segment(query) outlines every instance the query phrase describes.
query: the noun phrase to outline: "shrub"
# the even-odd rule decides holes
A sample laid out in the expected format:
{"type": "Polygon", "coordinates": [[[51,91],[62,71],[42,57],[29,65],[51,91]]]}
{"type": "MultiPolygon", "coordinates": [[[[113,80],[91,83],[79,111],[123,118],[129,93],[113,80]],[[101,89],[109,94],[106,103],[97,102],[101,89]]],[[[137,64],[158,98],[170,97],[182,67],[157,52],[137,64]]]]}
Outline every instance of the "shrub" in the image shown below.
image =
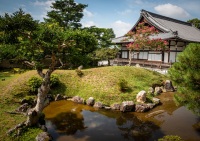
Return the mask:
{"type": "Polygon", "coordinates": [[[124,79],[120,79],[118,83],[119,89],[121,92],[125,92],[129,89],[128,84],[128,82],[124,79]]]}
{"type": "Polygon", "coordinates": [[[59,78],[57,74],[52,74],[50,78],[50,85],[51,87],[55,87],[59,85],[60,83],[60,82],[59,78]]]}
{"type": "Polygon", "coordinates": [[[30,92],[34,93],[38,91],[37,90],[40,86],[42,83],[42,79],[34,76],[32,77],[28,80],[28,85],[30,88],[30,92]]]}
{"type": "MultiPolygon", "coordinates": [[[[40,87],[42,83],[42,79],[34,76],[32,77],[28,80],[28,85],[30,88],[30,92],[35,93],[36,93],[38,88],[40,87]]],[[[59,85],[60,83],[60,81],[58,75],[54,74],[53,73],[50,77],[50,87],[55,87],[59,85]]]]}
{"type": "Polygon", "coordinates": [[[79,69],[77,69],[75,70],[78,76],[81,77],[83,76],[83,72],[79,69]]]}
{"type": "Polygon", "coordinates": [[[181,138],[181,137],[174,135],[169,135],[165,136],[162,138],[157,140],[160,141],[183,141],[181,138]]]}

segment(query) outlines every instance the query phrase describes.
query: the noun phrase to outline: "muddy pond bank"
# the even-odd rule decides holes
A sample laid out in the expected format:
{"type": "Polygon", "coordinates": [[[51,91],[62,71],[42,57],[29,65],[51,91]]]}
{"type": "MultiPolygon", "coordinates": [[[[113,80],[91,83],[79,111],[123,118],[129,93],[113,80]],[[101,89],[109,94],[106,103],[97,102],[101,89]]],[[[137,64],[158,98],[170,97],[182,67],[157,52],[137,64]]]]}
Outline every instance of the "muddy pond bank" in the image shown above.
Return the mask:
{"type": "Polygon", "coordinates": [[[127,113],[122,113],[118,111],[113,111],[102,109],[96,109],[92,107],[80,104],[65,100],[54,102],[44,109],[44,111],[46,118],[46,124],[49,133],[53,136],[54,140],[61,141],[69,140],[72,141],[107,141],[112,140],[119,141],[126,140],[153,141],[166,135],[178,135],[185,140],[192,141],[200,140],[200,132],[195,130],[192,126],[200,121],[200,118],[184,107],[177,107],[173,101],[173,93],[164,93],[157,97],[161,99],[162,105],[158,106],[152,110],[148,112],[144,113],[137,113],[133,112],[127,113]]]}

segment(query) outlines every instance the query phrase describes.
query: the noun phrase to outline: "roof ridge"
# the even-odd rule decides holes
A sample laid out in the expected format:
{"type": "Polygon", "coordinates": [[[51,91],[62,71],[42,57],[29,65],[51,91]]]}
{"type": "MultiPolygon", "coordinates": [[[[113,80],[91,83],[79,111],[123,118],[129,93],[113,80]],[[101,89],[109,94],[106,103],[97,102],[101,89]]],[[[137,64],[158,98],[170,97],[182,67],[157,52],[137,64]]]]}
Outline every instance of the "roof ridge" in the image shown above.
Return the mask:
{"type": "Polygon", "coordinates": [[[142,10],[141,12],[144,18],[145,17],[147,18],[145,19],[149,21],[153,24],[155,25],[153,26],[158,26],[156,27],[160,28],[166,32],[170,32],[172,30],[168,27],[167,27],[158,21],[151,15],[148,13],[144,13],[142,10]]]}
{"type": "Polygon", "coordinates": [[[143,9],[140,11],[143,12],[147,13],[153,17],[156,17],[164,19],[175,22],[184,24],[190,26],[192,26],[192,24],[188,22],[183,21],[169,17],[161,15],[147,11],[143,9]]]}

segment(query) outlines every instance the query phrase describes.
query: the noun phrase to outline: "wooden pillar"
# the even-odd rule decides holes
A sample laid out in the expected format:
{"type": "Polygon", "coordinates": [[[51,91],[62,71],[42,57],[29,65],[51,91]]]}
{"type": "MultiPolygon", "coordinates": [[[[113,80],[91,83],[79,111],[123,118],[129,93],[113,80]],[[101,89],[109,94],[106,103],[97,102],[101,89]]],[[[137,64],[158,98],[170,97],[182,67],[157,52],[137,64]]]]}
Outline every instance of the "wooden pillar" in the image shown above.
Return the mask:
{"type": "Polygon", "coordinates": [[[169,40],[169,46],[168,44],[169,49],[168,58],[168,63],[170,63],[170,50],[171,40],[169,40]]]}
{"type": "Polygon", "coordinates": [[[177,51],[177,46],[178,48],[177,44],[177,40],[175,46],[176,50],[175,57],[175,61],[176,63],[177,51]]]}

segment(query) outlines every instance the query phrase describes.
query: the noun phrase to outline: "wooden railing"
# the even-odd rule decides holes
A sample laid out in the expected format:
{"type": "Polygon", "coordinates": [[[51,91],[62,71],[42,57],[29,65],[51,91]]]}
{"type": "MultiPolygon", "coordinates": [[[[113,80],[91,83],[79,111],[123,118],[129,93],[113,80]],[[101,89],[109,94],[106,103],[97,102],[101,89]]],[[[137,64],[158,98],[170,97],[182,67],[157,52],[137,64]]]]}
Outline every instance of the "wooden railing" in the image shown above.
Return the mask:
{"type": "MultiPolygon", "coordinates": [[[[141,66],[147,66],[161,68],[167,68],[171,67],[172,63],[165,63],[161,61],[156,61],[142,60],[133,59],[131,62],[131,65],[134,65],[139,64],[141,66]]],[[[119,58],[118,59],[114,59],[113,62],[113,64],[122,65],[128,65],[129,61],[129,59],[125,59],[119,58]]]]}

